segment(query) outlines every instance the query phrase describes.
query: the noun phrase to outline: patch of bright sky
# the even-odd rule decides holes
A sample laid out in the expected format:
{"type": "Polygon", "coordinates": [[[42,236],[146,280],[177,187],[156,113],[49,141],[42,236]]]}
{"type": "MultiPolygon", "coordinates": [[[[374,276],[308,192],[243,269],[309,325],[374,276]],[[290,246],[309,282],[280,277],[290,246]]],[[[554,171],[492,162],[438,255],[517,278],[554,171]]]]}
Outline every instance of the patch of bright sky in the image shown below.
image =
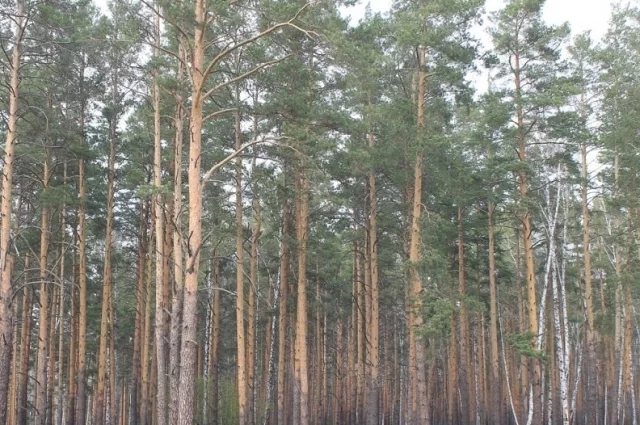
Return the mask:
{"type": "MultiPolygon", "coordinates": [[[[594,39],[600,39],[606,32],[611,10],[611,5],[615,2],[612,0],[547,0],[544,10],[544,16],[547,22],[551,24],[560,24],[566,21],[570,23],[573,35],[589,30],[591,30],[594,39]]],[[[368,4],[373,12],[386,12],[391,8],[392,0],[371,0],[368,4]]],[[[357,23],[364,15],[366,2],[353,7],[344,9],[351,17],[352,22],[357,23]]],[[[490,12],[500,9],[504,3],[504,0],[487,0],[486,5],[486,10],[490,12]]]]}
{"type": "MultiPolygon", "coordinates": [[[[572,32],[572,37],[589,30],[593,39],[597,42],[606,34],[614,0],[547,0],[544,7],[543,15],[548,24],[559,25],[569,22],[572,32]]],[[[365,1],[355,6],[342,9],[345,14],[349,16],[352,24],[357,24],[364,16],[367,5],[374,12],[384,13],[390,10],[393,0],[372,0],[368,2],[365,1]]],[[[485,92],[487,85],[487,76],[482,72],[470,74],[471,83],[479,93],[485,92]]],[[[478,27],[473,30],[473,34],[482,42],[482,49],[489,49],[491,45],[491,40],[484,27],[478,27]]],[[[497,11],[505,4],[506,0],[486,0],[485,9],[488,14],[497,11]]],[[[485,17],[483,26],[487,25],[489,20],[485,17]]]]}

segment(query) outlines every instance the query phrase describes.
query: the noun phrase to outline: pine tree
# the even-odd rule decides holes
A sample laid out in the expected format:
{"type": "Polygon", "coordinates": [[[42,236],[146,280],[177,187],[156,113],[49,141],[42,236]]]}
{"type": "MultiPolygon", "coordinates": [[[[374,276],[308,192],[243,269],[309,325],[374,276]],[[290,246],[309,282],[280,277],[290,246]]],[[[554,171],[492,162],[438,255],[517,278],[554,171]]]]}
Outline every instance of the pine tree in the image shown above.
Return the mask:
{"type": "MultiPolygon", "coordinates": [[[[546,89],[552,87],[556,73],[554,69],[559,59],[559,50],[568,33],[568,26],[553,27],[545,26],[541,15],[544,1],[510,1],[503,9],[494,15],[493,20],[495,27],[491,32],[496,52],[501,58],[500,76],[508,79],[511,84],[508,94],[513,103],[514,122],[516,127],[515,137],[515,146],[519,163],[516,170],[519,192],[521,232],[523,241],[527,295],[527,310],[528,326],[532,351],[540,350],[539,338],[541,334],[540,327],[544,324],[538,323],[538,301],[533,246],[532,202],[530,192],[531,168],[528,161],[529,145],[533,134],[546,107],[553,106],[554,99],[547,95],[546,89]]],[[[542,423],[542,372],[540,360],[534,356],[530,360],[532,373],[531,378],[532,389],[529,395],[527,424],[542,423]]]]}

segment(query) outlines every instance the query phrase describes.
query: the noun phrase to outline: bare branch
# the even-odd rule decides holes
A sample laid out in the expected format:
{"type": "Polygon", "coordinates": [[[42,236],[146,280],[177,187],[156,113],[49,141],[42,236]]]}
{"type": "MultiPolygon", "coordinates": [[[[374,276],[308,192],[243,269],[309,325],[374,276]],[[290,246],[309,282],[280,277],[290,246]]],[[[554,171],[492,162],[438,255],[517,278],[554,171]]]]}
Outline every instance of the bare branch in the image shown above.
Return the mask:
{"type": "Polygon", "coordinates": [[[219,90],[233,84],[233,83],[241,81],[259,71],[269,66],[283,61],[292,56],[292,53],[281,58],[266,62],[259,65],[246,72],[235,77],[229,80],[219,84],[209,90],[204,94],[203,99],[207,98],[219,90]]]}
{"type": "MultiPolygon", "coordinates": [[[[231,53],[242,47],[252,43],[272,33],[277,30],[289,26],[301,30],[300,28],[293,23],[311,3],[307,2],[300,8],[290,20],[276,24],[253,36],[231,46],[225,48],[213,58],[203,73],[203,80],[205,80],[219,62],[231,53]]],[[[309,32],[303,30],[304,34],[309,34],[309,32]]]]}
{"type": "Polygon", "coordinates": [[[202,182],[206,182],[210,179],[212,175],[225,165],[243,153],[247,149],[252,146],[263,143],[274,142],[284,139],[289,137],[277,137],[275,138],[265,138],[257,140],[253,140],[242,145],[236,150],[230,154],[225,158],[219,162],[215,164],[212,168],[207,171],[202,178],[202,182]]]}
{"type": "MultiPolygon", "coordinates": [[[[180,34],[183,38],[188,38],[188,34],[175,22],[162,13],[152,5],[145,0],[141,0],[141,2],[154,12],[158,17],[172,25],[180,34]]],[[[188,43],[183,43],[186,44],[192,54],[191,47],[188,43]]]]}
{"type": "Polygon", "coordinates": [[[209,119],[214,118],[223,114],[231,112],[235,112],[238,111],[238,108],[227,108],[225,109],[219,110],[207,115],[203,118],[203,122],[208,120],[209,119]]]}

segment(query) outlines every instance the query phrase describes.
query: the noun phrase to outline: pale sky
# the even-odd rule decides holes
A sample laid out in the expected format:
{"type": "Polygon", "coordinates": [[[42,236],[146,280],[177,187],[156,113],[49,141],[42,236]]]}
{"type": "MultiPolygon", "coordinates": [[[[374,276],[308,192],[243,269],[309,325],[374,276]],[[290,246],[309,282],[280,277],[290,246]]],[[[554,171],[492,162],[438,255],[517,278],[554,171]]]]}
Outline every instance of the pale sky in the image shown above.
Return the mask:
{"type": "MultiPolygon", "coordinates": [[[[573,34],[577,34],[588,30],[592,30],[592,35],[594,39],[598,40],[605,34],[607,27],[611,11],[611,6],[616,0],[547,0],[545,6],[544,15],[547,22],[554,24],[560,24],[566,21],[570,23],[573,34]]],[[[391,6],[392,0],[364,0],[359,5],[347,9],[350,14],[353,21],[356,22],[364,15],[364,7],[368,2],[373,12],[383,12],[388,10],[391,6]]],[[[500,8],[504,4],[504,0],[486,0],[486,11],[494,11],[500,8]]],[[[96,2],[104,11],[106,8],[106,4],[108,0],[96,0],[96,2]]]]}
{"type": "MultiPolygon", "coordinates": [[[[612,0],[547,0],[544,11],[544,16],[547,22],[554,24],[560,24],[566,21],[570,23],[573,34],[577,34],[588,30],[592,30],[592,35],[594,39],[598,39],[604,35],[606,31],[611,11],[611,5],[615,2],[612,0]]],[[[383,12],[389,9],[391,5],[391,0],[370,0],[369,3],[373,12],[383,12]]],[[[352,19],[355,23],[364,15],[364,6],[359,5],[350,9],[352,19]]],[[[504,0],[486,0],[486,11],[492,11],[498,10],[504,4],[504,0]]]]}
{"type": "MultiPolygon", "coordinates": [[[[607,30],[613,4],[618,0],[547,0],[544,7],[543,14],[546,21],[550,24],[560,25],[565,22],[569,22],[571,29],[571,37],[586,31],[591,31],[592,39],[597,42],[604,36],[607,30]]],[[[479,94],[487,90],[487,77],[483,70],[478,73],[470,74],[471,82],[479,94]]],[[[350,15],[352,23],[356,23],[363,17],[367,1],[365,0],[360,4],[350,8],[342,9],[350,15]]],[[[369,0],[369,6],[373,12],[387,12],[390,8],[393,0],[369,0]]],[[[490,48],[491,41],[487,33],[478,27],[473,33],[480,39],[484,49],[490,48]]],[[[507,0],[486,0],[485,8],[487,12],[492,12],[500,9],[507,0]]]]}

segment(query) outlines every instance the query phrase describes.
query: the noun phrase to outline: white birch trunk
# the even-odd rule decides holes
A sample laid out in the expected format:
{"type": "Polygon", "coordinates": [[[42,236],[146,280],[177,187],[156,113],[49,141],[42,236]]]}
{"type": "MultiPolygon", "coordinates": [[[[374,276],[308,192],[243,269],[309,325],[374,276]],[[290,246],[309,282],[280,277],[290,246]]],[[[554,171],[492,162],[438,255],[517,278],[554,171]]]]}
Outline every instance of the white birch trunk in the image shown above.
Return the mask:
{"type": "MultiPolygon", "coordinates": [[[[566,300],[563,299],[564,292],[564,288],[560,288],[565,282],[558,282],[561,275],[558,269],[555,236],[558,213],[561,200],[561,186],[559,181],[553,217],[548,223],[549,251],[548,260],[550,262],[553,303],[554,325],[556,348],[556,354],[559,372],[562,419],[563,425],[569,425],[569,412],[570,408],[569,404],[568,385],[569,376],[568,351],[568,345],[565,338],[568,334],[566,312],[566,300]]],[[[551,207],[551,200],[548,192],[546,192],[548,211],[551,207]]]]}
{"type": "Polygon", "coordinates": [[[577,357],[576,373],[573,392],[571,396],[571,400],[570,421],[571,425],[575,423],[575,416],[577,400],[577,396],[578,392],[577,389],[580,382],[581,372],[582,369],[583,351],[580,346],[579,341],[579,334],[580,333],[576,332],[577,335],[576,340],[577,341],[575,347],[576,347],[577,357]]]}

